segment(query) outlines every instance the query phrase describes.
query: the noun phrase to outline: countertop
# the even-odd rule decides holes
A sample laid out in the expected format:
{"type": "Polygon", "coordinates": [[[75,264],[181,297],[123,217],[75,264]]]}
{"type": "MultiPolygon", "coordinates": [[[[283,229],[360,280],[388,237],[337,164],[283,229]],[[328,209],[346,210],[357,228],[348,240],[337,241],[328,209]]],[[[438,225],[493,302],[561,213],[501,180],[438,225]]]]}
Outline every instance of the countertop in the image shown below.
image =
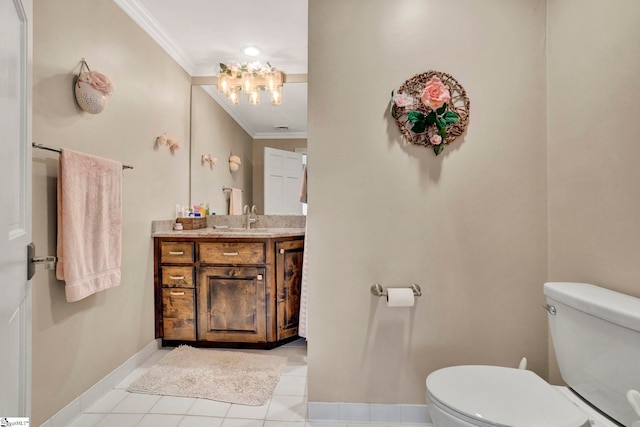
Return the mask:
{"type": "Polygon", "coordinates": [[[179,237],[198,238],[196,237],[208,238],[212,237],[217,238],[269,238],[288,237],[305,236],[305,228],[254,228],[250,229],[240,228],[213,228],[209,227],[204,229],[175,231],[171,230],[156,231],[152,233],[152,237],[159,237],[168,238],[179,237]]]}

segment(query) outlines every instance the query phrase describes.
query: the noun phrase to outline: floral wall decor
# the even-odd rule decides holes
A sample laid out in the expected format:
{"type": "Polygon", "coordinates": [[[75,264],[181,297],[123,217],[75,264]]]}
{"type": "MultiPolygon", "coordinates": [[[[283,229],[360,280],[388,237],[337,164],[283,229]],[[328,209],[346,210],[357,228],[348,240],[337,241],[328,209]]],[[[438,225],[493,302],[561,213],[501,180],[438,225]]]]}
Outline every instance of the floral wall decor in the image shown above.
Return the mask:
{"type": "Polygon", "coordinates": [[[209,154],[203,154],[201,157],[201,162],[204,166],[204,163],[209,163],[210,167],[212,167],[216,164],[218,160],[216,157],[212,156],[209,154]]]}
{"type": "Polygon", "coordinates": [[[98,114],[103,110],[106,104],[107,97],[111,95],[113,91],[113,85],[110,79],[106,76],[96,71],[91,71],[84,58],[82,57],[79,75],[77,76],[75,84],[75,98],[78,105],[81,109],[91,114],[98,114]]]}
{"type": "Polygon", "coordinates": [[[167,146],[172,152],[180,148],[180,144],[177,140],[167,137],[166,133],[162,134],[156,138],[155,143],[157,147],[167,146]]]}
{"type": "Polygon", "coordinates": [[[229,159],[229,167],[231,172],[236,172],[241,164],[241,160],[239,156],[235,155],[231,155],[229,159]]]}
{"type": "Polygon", "coordinates": [[[404,138],[414,144],[433,148],[436,155],[442,153],[446,145],[452,142],[465,131],[469,118],[469,108],[470,102],[465,90],[452,76],[446,73],[431,70],[424,73],[418,74],[403,83],[397,90],[392,92],[392,98],[391,115],[395,120],[404,138]]]}

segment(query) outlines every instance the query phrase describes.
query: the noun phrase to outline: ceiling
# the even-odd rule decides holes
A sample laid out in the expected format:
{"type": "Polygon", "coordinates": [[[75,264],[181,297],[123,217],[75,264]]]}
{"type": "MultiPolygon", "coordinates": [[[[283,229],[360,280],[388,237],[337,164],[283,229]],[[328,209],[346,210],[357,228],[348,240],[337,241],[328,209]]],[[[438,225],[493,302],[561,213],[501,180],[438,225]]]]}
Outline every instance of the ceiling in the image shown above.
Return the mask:
{"type": "MultiPolygon", "coordinates": [[[[219,63],[227,64],[258,61],[270,64],[286,74],[307,74],[307,0],[113,0],[117,4],[193,77],[218,75],[219,63]],[[257,45],[263,50],[258,57],[247,57],[240,49],[247,45],[257,45]]],[[[203,86],[206,90],[239,124],[252,138],[306,138],[307,126],[307,83],[285,83],[283,90],[283,103],[279,106],[271,106],[267,94],[263,94],[261,105],[251,106],[242,95],[238,105],[227,105],[226,97],[218,95],[216,86],[203,86]],[[289,130],[279,129],[285,125],[289,130]]]]}

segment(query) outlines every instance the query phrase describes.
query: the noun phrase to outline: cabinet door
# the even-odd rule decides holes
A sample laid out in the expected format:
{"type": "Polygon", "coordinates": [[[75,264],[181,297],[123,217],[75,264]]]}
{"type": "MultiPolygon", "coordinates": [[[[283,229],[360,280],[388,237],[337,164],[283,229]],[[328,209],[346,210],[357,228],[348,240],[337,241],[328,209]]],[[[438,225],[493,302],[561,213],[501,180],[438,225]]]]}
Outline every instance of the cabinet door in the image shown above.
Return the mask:
{"type": "Polygon", "coordinates": [[[198,276],[198,340],[259,343],[266,342],[265,273],[265,267],[204,267],[199,269],[198,276]]]}
{"type": "Polygon", "coordinates": [[[300,303],[304,239],[292,241],[278,242],[276,245],[276,281],[277,303],[277,339],[280,340],[296,335],[298,331],[300,303]]]}
{"type": "Polygon", "coordinates": [[[185,340],[194,341],[196,337],[195,325],[194,293],[193,289],[168,288],[163,288],[162,292],[163,310],[163,324],[164,334],[163,338],[166,340],[185,340]]]}

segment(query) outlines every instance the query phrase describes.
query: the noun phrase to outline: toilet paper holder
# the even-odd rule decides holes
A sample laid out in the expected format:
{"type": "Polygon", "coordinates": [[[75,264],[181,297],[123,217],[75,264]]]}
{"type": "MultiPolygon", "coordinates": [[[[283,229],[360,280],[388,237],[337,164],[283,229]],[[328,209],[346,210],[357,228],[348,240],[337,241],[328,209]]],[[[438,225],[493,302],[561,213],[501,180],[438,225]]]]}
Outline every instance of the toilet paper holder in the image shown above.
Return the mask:
{"type": "MultiPolygon", "coordinates": [[[[388,295],[386,290],[385,289],[381,284],[377,283],[370,287],[371,293],[375,296],[381,297],[385,297],[388,295]]],[[[419,285],[417,284],[413,284],[408,288],[412,289],[414,296],[418,297],[422,295],[421,289],[419,285]]]]}

